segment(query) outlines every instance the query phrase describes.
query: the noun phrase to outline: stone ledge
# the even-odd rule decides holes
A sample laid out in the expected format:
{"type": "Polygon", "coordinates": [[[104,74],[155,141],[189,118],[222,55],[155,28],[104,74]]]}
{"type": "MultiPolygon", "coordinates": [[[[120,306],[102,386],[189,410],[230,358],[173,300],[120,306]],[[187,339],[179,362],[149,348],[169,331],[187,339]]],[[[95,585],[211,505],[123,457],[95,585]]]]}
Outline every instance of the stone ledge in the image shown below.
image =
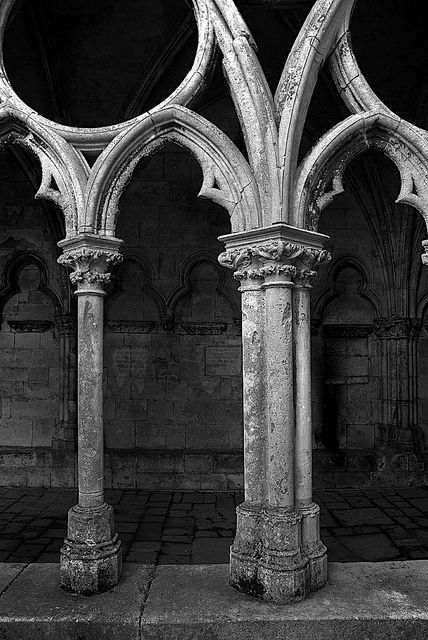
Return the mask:
{"type": "Polygon", "coordinates": [[[0,635],[2,639],[52,639],[60,637],[66,640],[109,638],[156,640],[229,640],[232,635],[237,640],[274,640],[278,638],[297,640],[312,637],[322,640],[383,640],[424,639],[428,637],[428,606],[426,595],[428,560],[375,563],[330,563],[329,568],[329,583],[320,591],[312,594],[304,601],[294,605],[271,605],[236,592],[228,586],[228,565],[158,566],[125,563],[123,577],[119,585],[110,592],[88,598],[66,594],[58,589],[59,566],[54,564],[0,564],[0,635]]]}

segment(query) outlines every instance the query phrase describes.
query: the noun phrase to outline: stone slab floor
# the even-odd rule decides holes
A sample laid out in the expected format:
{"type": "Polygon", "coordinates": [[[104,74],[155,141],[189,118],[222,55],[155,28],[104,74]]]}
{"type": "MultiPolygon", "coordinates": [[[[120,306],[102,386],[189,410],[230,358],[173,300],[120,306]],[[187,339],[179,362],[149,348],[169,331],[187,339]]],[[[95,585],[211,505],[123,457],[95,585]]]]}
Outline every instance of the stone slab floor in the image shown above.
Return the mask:
{"type": "MultiPolygon", "coordinates": [[[[177,564],[223,564],[228,562],[229,548],[233,540],[235,524],[235,507],[243,500],[240,493],[216,493],[152,492],[128,489],[115,489],[106,491],[106,500],[114,506],[117,529],[123,542],[124,561],[136,563],[177,564]]],[[[348,562],[428,559],[428,488],[407,488],[383,489],[375,490],[350,490],[318,491],[314,498],[321,507],[321,536],[328,549],[330,562],[348,562]]],[[[67,511],[76,501],[76,491],[72,489],[36,488],[0,488],[0,562],[19,563],[53,563],[59,561],[59,552],[65,536],[67,511]]]]}

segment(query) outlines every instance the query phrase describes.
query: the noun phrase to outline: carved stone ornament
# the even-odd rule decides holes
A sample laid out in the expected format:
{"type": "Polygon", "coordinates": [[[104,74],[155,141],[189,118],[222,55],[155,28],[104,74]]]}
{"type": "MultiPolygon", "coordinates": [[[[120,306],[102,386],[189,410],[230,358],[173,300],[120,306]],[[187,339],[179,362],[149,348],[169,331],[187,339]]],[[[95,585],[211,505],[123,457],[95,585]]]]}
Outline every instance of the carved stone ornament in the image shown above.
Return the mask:
{"type": "Polygon", "coordinates": [[[386,318],[374,319],[375,331],[377,336],[381,339],[401,339],[405,338],[414,339],[418,338],[421,326],[421,322],[417,319],[413,318],[394,318],[390,319],[386,318]]]}
{"type": "Polygon", "coordinates": [[[44,321],[42,320],[8,320],[8,323],[12,331],[19,333],[41,333],[46,331],[53,326],[53,322],[49,320],[44,321]]]}
{"type": "Polygon", "coordinates": [[[234,277],[240,280],[248,278],[263,278],[268,275],[283,274],[292,278],[298,274],[300,278],[311,279],[316,273],[316,269],[322,264],[329,261],[331,257],[329,253],[322,249],[318,249],[295,243],[278,240],[274,240],[264,244],[240,248],[228,249],[219,256],[218,260],[223,266],[235,270],[234,277]]]}
{"type": "Polygon", "coordinates": [[[58,263],[67,266],[74,270],[70,275],[70,279],[73,284],[77,285],[78,291],[103,291],[105,285],[109,283],[111,278],[111,274],[106,272],[108,268],[121,262],[123,258],[122,255],[114,251],[81,247],[74,250],[67,251],[58,258],[58,263]]]}
{"type": "Polygon", "coordinates": [[[192,335],[219,335],[227,330],[227,323],[219,322],[184,322],[179,324],[181,329],[185,334],[192,335]]]}
{"type": "Polygon", "coordinates": [[[323,334],[328,337],[341,338],[365,338],[372,334],[374,330],[373,325],[362,325],[348,324],[344,325],[334,324],[327,324],[323,325],[323,334]]]}
{"type": "Polygon", "coordinates": [[[156,321],[108,321],[106,326],[110,329],[115,333],[134,333],[147,334],[151,332],[156,325],[156,321]]]}

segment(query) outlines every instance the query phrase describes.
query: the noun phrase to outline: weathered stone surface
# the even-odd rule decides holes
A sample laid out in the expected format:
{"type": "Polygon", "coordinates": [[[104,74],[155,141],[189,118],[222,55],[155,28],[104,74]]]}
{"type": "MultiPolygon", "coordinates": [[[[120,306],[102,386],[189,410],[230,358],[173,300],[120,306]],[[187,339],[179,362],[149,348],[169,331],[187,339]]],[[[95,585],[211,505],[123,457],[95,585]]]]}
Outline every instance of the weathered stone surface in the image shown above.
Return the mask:
{"type": "Polygon", "coordinates": [[[57,638],[74,639],[82,637],[92,640],[100,638],[114,638],[135,639],[139,637],[139,622],[143,604],[148,592],[153,574],[153,567],[149,565],[139,566],[129,564],[125,567],[121,583],[112,591],[91,597],[71,596],[58,589],[58,564],[34,564],[27,566],[4,594],[0,596],[0,632],[3,638],[13,640],[38,637],[53,640],[57,638]]]}
{"type": "Polygon", "coordinates": [[[329,582],[324,588],[303,601],[292,606],[274,605],[235,592],[227,586],[227,566],[195,567],[158,567],[141,620],[142,631],[148,638],[165,639],[173,636],[178,639],[215,637],[225,639],[232,635],[246,640],[255,636],[264,640],[281,636],[296,640],[310,636],[324,640],[334,640],[340,637],[395,640],[405,637],[424,638],[428,627],[428,613],[424,591],[427,561],[418,562],[331,564],[329,568],[329,582]]]}

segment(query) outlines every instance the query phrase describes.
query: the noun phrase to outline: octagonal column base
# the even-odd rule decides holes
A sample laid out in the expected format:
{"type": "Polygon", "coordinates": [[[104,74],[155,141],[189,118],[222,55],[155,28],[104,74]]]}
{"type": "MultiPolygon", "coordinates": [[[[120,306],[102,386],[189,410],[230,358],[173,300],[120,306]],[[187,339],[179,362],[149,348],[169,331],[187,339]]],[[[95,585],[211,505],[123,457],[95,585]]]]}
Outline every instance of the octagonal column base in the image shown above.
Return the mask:
{"type": "Polygon", "coordinates": [[[304,599],[310,593],[310,576],[308,560],[302,551],[301,530],[301,515],[295,508],[268,508],[263,515],[263,549],[259,565],[258,579],[263,588],[262,599],[268,601],[276,603],[293,603],[304,599]]]}
{"type": "Polygon", "coordinates": [[[88,596],[107,591],[117,585],[120,577],[122,566],[121,542],[114,530],[113,508],[109,505],[105,504],[95,507],[84,507],[77,505],[70,509],[68,517],[68,535],[61,550],[60,565],[60,585],[62,589],[69,592],[88,596]]]}
{"type": "Polygon", "coordinates": [[[257,597],[261,597],[260,589],[257,581],[258,565],[261,549],[261,508],[256,506],[250,505],[244,502],[238,506],[236,510],[237,516],[237,522],[236,535],[233,544],[230,549],[230,585],[237,590],[257,597]]]}
{"type": "Polygon", "coordinates": [[[304,555],[308,558],[310,573],[311,592],[317,590],[326,584],[328,578],[327,569],[327,550],[320,538],[320,507],[315,503],[311,503],[310,505],[298,508],[302,518],[301,531],[302,529],[302,547],[304,555]]]}

